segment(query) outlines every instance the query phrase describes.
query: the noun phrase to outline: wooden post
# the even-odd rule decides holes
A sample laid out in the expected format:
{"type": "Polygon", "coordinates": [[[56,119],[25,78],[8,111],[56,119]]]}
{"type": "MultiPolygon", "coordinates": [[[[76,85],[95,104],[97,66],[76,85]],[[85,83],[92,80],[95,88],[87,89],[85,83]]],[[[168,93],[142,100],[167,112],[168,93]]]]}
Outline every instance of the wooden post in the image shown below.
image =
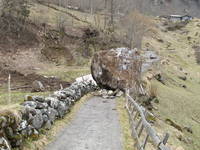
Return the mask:
{"type": "Polygon", "coordinates": [[[136,119],[139,114],[139,112],[137,110],[133,119],[134,121],[136,119]]]}
{"type": "Polygon", "coordinates": [[[169,133],[166,133],[163,139],[163,143],[165,146],[169,138],[169,133]]]}
{"type": "Polygon", "coordinates": [[[138,137],[140,137],[144,128],[144,126],[142,125],[138,134],[138,137]]]}
{"type": "Polygon", "coordinates": [[[12,103],[11,102],[11,75],[9,73],[8,80],[8,104],[12,103]]]}
{"type": "Polygon", "coordinates": [[[149,137],[148,133],[147,135],[144,142],[143,147],[144,150],[147,143],[149,137]]]}
{"type": "Polygon", "coordinates": [[[142,122],[142,117],[138,122],[135,128],[137,130],[140,125],[142,122]]]}
{"type": "Polygon", "coordinates": [[[133,104],[132,107],[131,114],[132,116],[135,110],[135,108],[133,104]]]}

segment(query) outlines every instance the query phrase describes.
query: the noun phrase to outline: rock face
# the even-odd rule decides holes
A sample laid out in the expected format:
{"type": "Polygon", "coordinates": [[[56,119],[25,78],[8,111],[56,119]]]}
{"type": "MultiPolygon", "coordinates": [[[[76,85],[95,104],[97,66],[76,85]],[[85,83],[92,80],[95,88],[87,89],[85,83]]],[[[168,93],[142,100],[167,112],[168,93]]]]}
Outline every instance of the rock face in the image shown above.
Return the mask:
{"type": "Polygon", "coordinates": [[[127,48],[118,48],[116,49],[112,49],[108,51],[101,51],[95,54],[92,61],[91,68],[91,72],[93,77],[97,84],[101,87],[109,90],[113,90],[117,89],[124,90],[131,77],[131,73],[130,69],[131,65],[133,59],[137,59],[139,55],[139,53],[135,50],[131,50],[127,48]]]}

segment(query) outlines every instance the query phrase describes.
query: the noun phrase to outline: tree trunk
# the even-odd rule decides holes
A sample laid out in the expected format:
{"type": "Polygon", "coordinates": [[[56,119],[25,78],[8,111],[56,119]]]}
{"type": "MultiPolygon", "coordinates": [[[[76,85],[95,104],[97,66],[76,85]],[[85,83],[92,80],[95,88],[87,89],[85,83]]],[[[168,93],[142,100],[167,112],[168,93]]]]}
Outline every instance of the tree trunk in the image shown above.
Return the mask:
{"type": "Polygon", "coordinates": [[[93,14],[93,0],[89,0],[90,9],[90,13],[93,14]]]}
{"type": "Polygon", "coordinates": [[[111,16],[110,14],[111,19],[110,17],[111,21],[110,19],[111,23],[111,25],[113,32],[114,30],[114,0],[111,0],[111,8],[110,12],[111,16]]]}

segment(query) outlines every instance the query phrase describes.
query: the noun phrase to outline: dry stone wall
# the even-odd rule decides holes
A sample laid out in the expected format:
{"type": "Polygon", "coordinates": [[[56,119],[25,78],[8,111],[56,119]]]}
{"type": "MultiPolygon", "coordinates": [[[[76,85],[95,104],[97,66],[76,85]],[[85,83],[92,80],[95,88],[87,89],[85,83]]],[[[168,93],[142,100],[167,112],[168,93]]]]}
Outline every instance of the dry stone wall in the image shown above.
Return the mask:
{"type": "Polygon", "coordinates": [[[9,111],[5,112],[5,115],[0,115],[0,150],[9,150],[16,147],[21,147],[24,139],[28,137],[34,138],[38,137],[41,129],[50,129],[56,119],[63,118],[65,114],[69,112],[71,107],[84,95],[97,89],[97,86],[95,82],[91,80],[82,80],[74,83],[69,87],[59,91],[53,92],[55,93],[48,97],[38,96],[25,96],[25,102],[21,105],[23,105],[23,109],[17,114],[13,114],[15,113],[9,111]]]}

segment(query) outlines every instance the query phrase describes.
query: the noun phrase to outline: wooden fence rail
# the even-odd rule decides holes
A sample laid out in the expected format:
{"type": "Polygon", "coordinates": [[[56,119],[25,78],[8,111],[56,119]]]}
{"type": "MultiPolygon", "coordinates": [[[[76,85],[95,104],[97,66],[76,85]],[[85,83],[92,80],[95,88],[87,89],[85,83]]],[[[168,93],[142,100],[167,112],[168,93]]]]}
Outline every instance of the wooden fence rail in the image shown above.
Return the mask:
{"type": "Polygon", "coordinates": [[[132,134],[136,141],[136,146],[138,150],[145,150],[146,147],[148,142],[151,141],[151,142],[154,146],[156,150],[170,150],[170,148],[166,146],[167,141],[170,135],[167,133],[162,140],[159,136],[158,136],[156,132],[152,127],[150,123],[146,120],[146,116],[149,115],[153,115],[149,112],[143,107],[138,104],[137,103],[129,94],[128,90],[126,93],[126,108],[128,112],[131,124],[132,134]],[[144,132],[144,130],[146,134],[142,136],[141,136],[144,132]]]}

